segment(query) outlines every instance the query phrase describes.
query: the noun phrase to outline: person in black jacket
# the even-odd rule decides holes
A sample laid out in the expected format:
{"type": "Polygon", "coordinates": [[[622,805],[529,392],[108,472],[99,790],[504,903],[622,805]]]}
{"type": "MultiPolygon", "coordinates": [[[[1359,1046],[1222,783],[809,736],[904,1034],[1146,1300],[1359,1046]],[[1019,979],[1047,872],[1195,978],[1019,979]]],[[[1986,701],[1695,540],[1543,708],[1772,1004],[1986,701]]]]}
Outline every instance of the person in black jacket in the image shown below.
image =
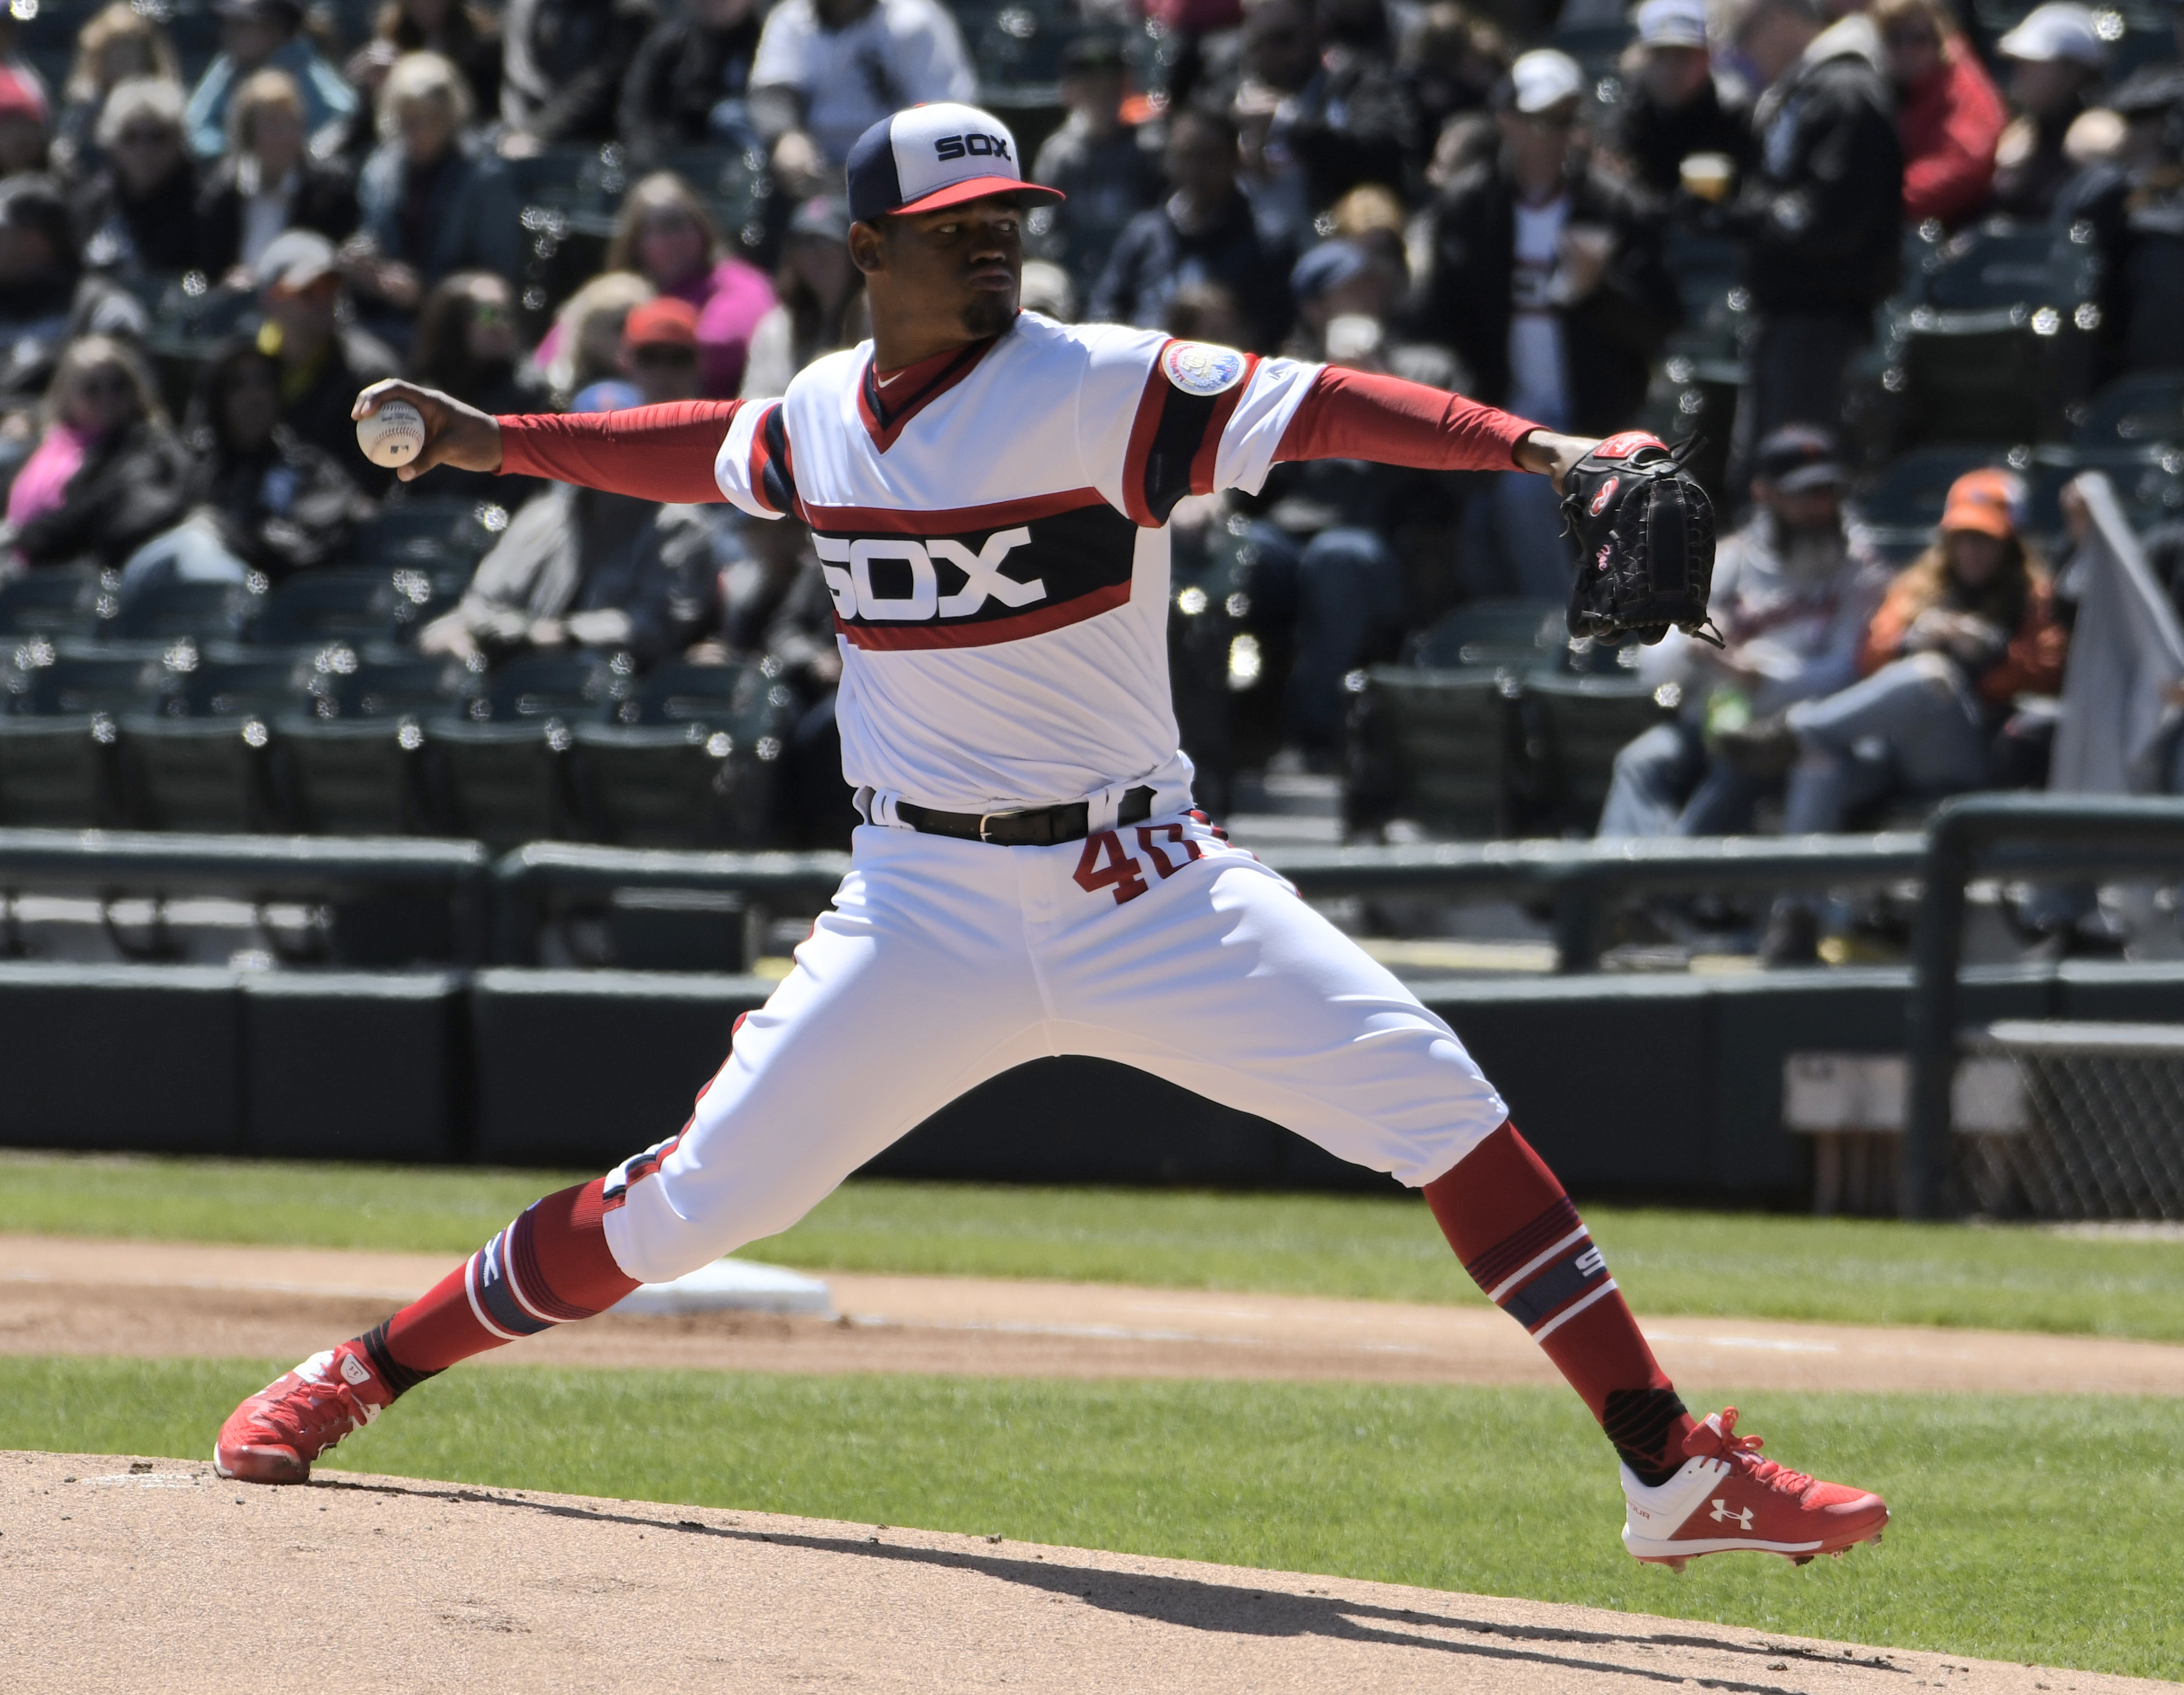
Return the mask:
{"type": "Polygon", "coordinates": [[[1878,32],[1866,15],[1854,13],[1822,31],[1819,0],[1759,0],[1739,28],[1738,44],[1769,83],[1754,114],[1762,153],[1753,176],[1721,222],[1747,242],[1747,272],[1757,325],[1750,381],[1736,428],[1744,449],[1789,422],[1841,429],[1843,376],[1849,360],[1870,336],[1873,311],[1896,286],[1900,265],[1903,161],[1878,32]]]}
{"type": "Polygon", "coordinates": [[[508,128],[502,151],[512,157],[553,142],[615,140],[619,103],[628,70],[658,16],[651,0],[511,0],[504,15],[501,115],[508,128]]]}
{"type": "Polygon", "coordinates": [[[1361,183],[1374,182],[1401,189],[1407,167],[1420,150],[1419,117],[1407,82],[1396,66],[1392,37],[1384,0],[1319,0],[1314,11],[1321,50],[1320,65],[1297,96],[1291,110],[1276,117],[1273,137],[1304,170],[1308,207],[1320,211],[1361,183]]]}
{"type": "Polygon", "coordinates": [[[238,89],[229,107],[230,149],[212,169],[198,202],[198,263],[212,279],[248,287],[247,273],[276,236],[291,227],[314,231],[338,244],[356,229],[359,216],[354,181],[341,164],[316,159],[308,151],[305,108],[294,79],[284,70],[268,69],[253,74],[238,89]]]}
{"type": "Polygon", "coordinates": [[[58,186],[47,176],[23,176],[0,181],[0,412],[19,414],[33,408],[44,393],[63,347],[85,335],[99,334],[135,340],[145,334],[149,319],[142,304],[117,282],[81,268],[70,213],[58,186]]]}
{"type": "Polygon", "coordinates": [[[1126,227],[1089,300],[1086,319],[1159,327],[1178,287],[1206,281],[1222,284],[1233,293],[1251,326],[1252,350],[1272,353],[1288,331],[1292,305],[1286,280],[1294,258],[1285,247],[1268,241],[1256,225],[1251,205],[1237,187],[1239,153],[1234,124],[1224,113],[1192,105],[1176,112],[1170,119],[1165,165],[1173,191],[1165,204],[1139,214],[1126,227]]]}
{"type": "Polygon", "coordinates": [[[186,143],[183,92],[175,83],[155,78],[131,78],[115,86],[102,112],[96,135],[109,162],[86,182],[76,198],[75,212],[86,266],[125,276],[178,276],[198,265],[199,236],[192,216],[198,193],[196,165],[186,143]]]}
{"type": "MultiPolygon", "coordinates": [[[[1574,61],[1552,48],[1523,54],[1494,97],[1501,143],[1497,156],[1461,170],[1440,192],[1429,214],[1430,256],[1415,326],[1422,338],[1452,348],[1469,373],[1468,393],[1552,428],[1604,436],[1630,425],[1645,398],[1651,360],[1681,315],[1678,293],[1661,260],[1658,220],[1633,190],[1591,165],[1573,142],[1585,75],[1574,61]]],[[[1466,570],[1474,590],[1559,599],[1568,593],[1568,570],[1552,489],[1531,490],[1513,472],[1468,514],[1466,570]]]]}
{"type": "Polygon", "coordinates": [[[229,343],[206,367],[193,399],[187,440],[198,456],[185,490],[190,510],[182,521],[137,549],[123,569],[123,602],[153,586],[176,580],[243,583],[254,570],[272,581],[340,559],[355,527],[372,510],[370,503],[329,454],[299,441],[279,421],[281,365],[248,340],[229,343]]]}
{"type": "Polygon", "coordinates": [[[2059,231],[2089,231],[2100,259],[2095,380],[2138,372],[2184,371],[2184,66],[2168,64],[2142,68],[2108,96],[2106,103],[2125,120],[2125,136],[2116,156],[2086,168],[2057,200],[2053,224],[2059,231]]]}
{"type": "Polygon", "coordinates": [[[10,489],[5,542],[22,564],[34,567],[94,559],[105,566],[120,566],[142,544],[177,521],[187,503],[191,458],[166,422],[150,376],[133,349],[109,337],[92,335],[71,344],[58,361],[50,392],[46,432],[10,489]]]}
{"type": "Polygon", "coordinates": [[[1643,187],[1665,201],[1680,188],[1681,162],[1695,153],[1727,156],[1740,176],[1749,170],[1756,153],[1748,103],[1731,82],[1715,73],[1712,66],[1705,0],[1646,0],[1635,13],[1635,74],[1626,78],[1625,93],[1604,142],[1643,187]]]}
{"type": "Polygon", "coordinates": [[[264,319],[258,343],[281,362],[281,421],[296,437],[332,456],[376,495],[393,482],[392,472],[370,465],[356,452],[352,407],[360,388],[398,373],[396,359],[386,345],[359,326],[342,321],[342,281],[333,248],[325,237],[311,231],[291,230],[276,239],[260,257],[256,274],[264,319]]]}
{"type": "Polygon", "coordinates": [[[664,20],[646,36],[632,62],[621,95],[621,138],[642,159],[654,158],[665,149],[711,142],[747,147],[759,144],[744,103],[760,31],[755,0],[691,0],[688,8],[664,20]]]}

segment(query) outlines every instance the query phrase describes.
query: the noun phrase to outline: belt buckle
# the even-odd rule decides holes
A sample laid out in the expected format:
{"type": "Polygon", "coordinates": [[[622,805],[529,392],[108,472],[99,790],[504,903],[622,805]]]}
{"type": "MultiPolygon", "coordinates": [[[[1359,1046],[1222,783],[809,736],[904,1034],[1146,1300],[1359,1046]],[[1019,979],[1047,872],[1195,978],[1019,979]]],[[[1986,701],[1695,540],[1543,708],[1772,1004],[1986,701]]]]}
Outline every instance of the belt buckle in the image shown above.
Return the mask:
{"type": "Polygon", "coordinates": [[[983,845],[995,845],[987,833],[987,827],[989,821],[994,818],[1009,815],[1004,814],[987,813],[979,816],[978,839],[983,845]]]}

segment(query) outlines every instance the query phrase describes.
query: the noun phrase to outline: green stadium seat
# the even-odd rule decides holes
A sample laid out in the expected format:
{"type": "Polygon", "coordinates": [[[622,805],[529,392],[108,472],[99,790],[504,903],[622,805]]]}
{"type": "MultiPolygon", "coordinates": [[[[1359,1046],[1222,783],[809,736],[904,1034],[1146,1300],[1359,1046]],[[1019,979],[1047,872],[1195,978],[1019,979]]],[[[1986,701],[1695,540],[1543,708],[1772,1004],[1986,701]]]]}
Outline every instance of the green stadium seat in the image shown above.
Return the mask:
{"type": "Polygon", "coordinates": [[[2184,443],[2184,373],[2148,373],[2126,376],[2108,386],[2089,401],[2075,430],[2075,441],[2085,448],[2142,447],[2158,443],[2184,443]]]}
{"type": "Polygon", "coordinates": [[[558,718],[538,722],[473,722],[449,716],[424,726],[436,813],[448,834],[481,839],[497,853],[530,840],[571,838],[575,809],[569,802],[566,767],[571,733],[558,718]]]}
{"type": "Polygon", "coordinates": [[[166,663],[166,650],[156,645],[104,646],[34,638],[11,650],[6,679],[14,711],[43,716],[78,716],[102,711],[112,716],[158,711],[176,685],[177,675],[166,663]]]}
{"type": "Polygon", "coordinates": [[[1596,827],[1612,778],[1614,757],[1629,741],[1662,722],[1666,713],[1646,685],[1633,677],[1536,673],[1524,679],[1522,702],[1527,722],[1526,743],[1538,765],[1537,783],[1560,830],[1590,835],[1596,827]]]}
{"type": "Polygon", "coordinates": [[[570,722],[579,719],[605,720],[632,694],[636,667],[630,655],[579,650],[533,653],[510,661],[491,670],[470,705],[469,716],[474,721],[506,722],[554,717],[570,722]]]}
{"type": "Polygon", "coordinates": [[[0,637],[42,634],[53,639],[93,635],[99,622],[101,588],[98,572],[70,567],[53,567],[26,572],[0,584],[0,637]]]}
{"type": "Polygon", "coordinates": [[[1513,672],[1481,667],[1454,670],[1378,666],[1368,670],[1358,721],[1366,747],[1352,746],[1352,789],[1345,808],[1353,826],[1368,828],[1396,817],[1408,818],[1436,835],[1482,839],[1504,833],[1509,826],[1509,784],[1518,728],[1516,700],[1519,686],[1513,672]]]}
{"type": "Polygon", "coordinates": [[[428,584],[408,581],[398,586],[396,578],[420,579],[423,573],[377,567],[351,567],[306,572],[290,578],[271,591],[249,631],[249,640],[266,645],[291,646],[343,642],[357,648],[394,640],[404,627],[404,611],[413,619],[417,607],[403,588],[418,587],[422,599],[432,594],[428,584]]]}
{"type": "Polygon", "coordinates": [[[459,704],[476,679],[460,660],[405,652],[386,651],[359,656],[351,650],[336,648],[326,655],[326,664],[314,683],[320,716],[377,719],[432,716],[449,711],[459,704]]]}
{"type": "Polygon", "coordinates": [[[427,833],[433,821],[423,782],[421,751],[426,735],[414,717],[385,716],[329,720],[300,714],[282,718],[273,728],[292,823],[309,833],[342,835],[410,834],[427,833]]]}
{"type": "Polygon", "coordinates": [[[688,849],[763,846],[770,811],[770,765],[738,749],[730,733],[694,723],[639,727],[580,723],[571,727],[571,768],[586,834],[592,839],[631,847],[688,849]]]}
{"type": "Polygon", "coordinates": [[[1526,670],[1556,659],[1564,650],[1568,638],[1563,607],[1557,603],[1521,600],[1485,600],[1455,608],[1416,639],[1411,657],[1417,666],[1431,669],[1513,666],[1526,670]]]}
{"type": "Polygon", "coordinates": [[[0,715],[0,827],[76,829],[114,827],[121,822],[115,724],[108,714],[83,714],[37,717],[0,715]]]}
{"type": "Polygon", "coordinates": [[[113,638],[123,641],[158,641],[184,636],[201,639],[239,637],[265,601],[264,592],[242,586],[223,583],[176,582],[146,588],[125,603],[110,625],[113,638]]]}
{"type": "Polygon", "coordinates": [[[281,820],[272,783],[270,727],[258,716],[196,718],[136,714],[120,722],[127,813],[140,828],[216,833],[246,833],[276,828],[281,820]]]}

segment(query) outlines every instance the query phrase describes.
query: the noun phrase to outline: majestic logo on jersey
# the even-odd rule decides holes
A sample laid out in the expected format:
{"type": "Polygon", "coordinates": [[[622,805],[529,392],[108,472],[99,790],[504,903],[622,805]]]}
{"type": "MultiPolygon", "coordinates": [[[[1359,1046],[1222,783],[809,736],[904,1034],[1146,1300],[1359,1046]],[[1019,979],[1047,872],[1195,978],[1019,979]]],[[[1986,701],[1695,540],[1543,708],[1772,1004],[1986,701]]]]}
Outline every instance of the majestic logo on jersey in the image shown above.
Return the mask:
{"type": "Polygon", "coordinates": [[[1244,379],[1248,368],[1245,356],[1234,349],[1207,344],[1180,341],[1170,343],[1161,355],[1162,368],[1173,387],[1193,396],[1210,397],[1229,390],[1244,379]]]}
{"type": "Polygon", "coordinates": [[[1039,633],[1096,616],[1128,602],[1134,564],[1137,527],[1091,490],[955,514],[921,514],[812,509],[814,545],[843,634],[861,649],[884,650],[994,644],[1039,633]],[[984,520],[977,527],[931,534],[967,519],[984,520]]]}
{"type": "Polygon", "coordinates": [[[967,156],[989,157],[1006,159],[1011,158],[1009,137],[987,133],[971,133],[964,135],[938,137],[934,143],[937,157],[943,161],[958,159],[967,156]]]}

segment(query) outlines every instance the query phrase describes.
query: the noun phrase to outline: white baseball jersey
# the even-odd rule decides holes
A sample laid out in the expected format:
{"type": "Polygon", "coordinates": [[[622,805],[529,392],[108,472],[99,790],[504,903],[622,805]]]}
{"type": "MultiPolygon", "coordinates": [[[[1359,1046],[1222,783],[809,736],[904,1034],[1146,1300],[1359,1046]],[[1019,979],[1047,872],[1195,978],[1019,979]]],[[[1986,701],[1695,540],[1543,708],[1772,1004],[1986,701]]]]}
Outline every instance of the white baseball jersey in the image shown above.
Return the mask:
{"type": "Polygon", "coordinates": [[[717,483],[730,502],[760,518],[796,511],[808,522],[834,604],[844,670],[838,703],[845,772],[869,818],[889,822],[895,797],[945,811],[980,813],[1066,803],[1150,782],[1167,804],[1188,795],[1189,775],[1171,708],[1167,666],[1168,514],[1184,493],[1261,487],[1286,427],[1321,368],[1110,326],[1063,326],[1027,312],[1009,333],[881,388],[868,343],[818,360],[795,378],[783,400],[742,408],[716,461],[717,483]]]}

